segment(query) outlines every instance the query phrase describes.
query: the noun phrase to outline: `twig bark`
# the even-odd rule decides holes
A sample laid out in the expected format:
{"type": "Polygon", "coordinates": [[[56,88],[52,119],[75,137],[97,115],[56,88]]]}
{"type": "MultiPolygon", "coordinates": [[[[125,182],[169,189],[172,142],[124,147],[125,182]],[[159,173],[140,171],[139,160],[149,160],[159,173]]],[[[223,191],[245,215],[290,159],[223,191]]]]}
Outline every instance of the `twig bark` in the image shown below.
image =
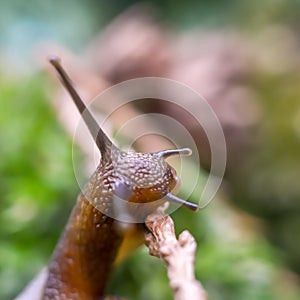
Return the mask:
{"type": "Polygon", "coordinates": [[[207,296],[205,291],[200,282],[195,279],[194,270],[195,253],[197,245],[194,238],[188,231],[184,231],[176,238],[173,219],[164,213],[167,206],[162,206],[154,213],[147,217],[146,224],[151,233],[146,234],[146,245],[148,246],[150,255],[155,256],[163,260],[167,266],[168,276],[175,300],[192,300],[190,299],[206,300],[207,296]]]}

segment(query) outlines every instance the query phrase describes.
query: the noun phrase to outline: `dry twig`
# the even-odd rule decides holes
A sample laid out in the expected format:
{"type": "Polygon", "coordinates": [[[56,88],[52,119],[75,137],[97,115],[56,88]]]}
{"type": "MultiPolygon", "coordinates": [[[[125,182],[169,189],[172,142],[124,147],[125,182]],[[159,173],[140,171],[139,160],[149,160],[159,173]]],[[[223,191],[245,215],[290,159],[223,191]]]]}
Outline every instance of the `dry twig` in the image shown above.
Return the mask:
{"type": "Polygon", "coordinates": [[[183,231],[179,236],[177,241],[175,234],[174,223],[170,216],[164,214],[164,212],[168,205],[164,205],[155,212],[147,217],[146,224],[151,233],[146,234],[146,243],[149,249],[149,254],[162,259],[167,265],[168,275],[175,300],[189,300],[194,299],[203,300],[207,299],[205,291],[199,281],[196,280],[194,274],[194,264],[196,247],[197,245],[194,238],[188,231],[183,231]]]}

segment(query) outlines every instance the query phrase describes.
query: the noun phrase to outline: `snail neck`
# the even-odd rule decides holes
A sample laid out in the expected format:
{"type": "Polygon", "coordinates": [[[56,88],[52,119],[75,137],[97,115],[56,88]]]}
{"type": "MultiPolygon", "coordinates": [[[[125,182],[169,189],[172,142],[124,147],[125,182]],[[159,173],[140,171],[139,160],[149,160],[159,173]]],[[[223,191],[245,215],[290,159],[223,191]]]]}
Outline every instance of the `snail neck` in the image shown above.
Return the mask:
{"type": "Polygon", "coordinates": [[[123,237],[114,225],[114,220],[106,216],[96,209],[93,206],[83,195],[80,195],[69,219],[68,223],[55,251],[49,267],[49,274],[44,293],[44,299],[53,299],[58,295],[66,295],[67,299],[95,299],[103,295],[107,284],[118,249],[122,243],[123,237]]]}

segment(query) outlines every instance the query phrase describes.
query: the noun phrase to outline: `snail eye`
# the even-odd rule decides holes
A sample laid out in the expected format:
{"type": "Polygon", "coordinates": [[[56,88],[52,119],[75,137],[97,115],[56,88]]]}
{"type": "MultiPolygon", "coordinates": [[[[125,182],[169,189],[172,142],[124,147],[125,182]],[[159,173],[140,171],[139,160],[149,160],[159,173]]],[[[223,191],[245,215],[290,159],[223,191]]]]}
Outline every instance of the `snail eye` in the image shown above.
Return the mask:
{"type": "Polygon", "coordinates": [[[175,177],[176,184],[172,191],[172,193],[176,195],[180,190],[181,186],[181,181],[180,177],[176,176],[175,177]]]}

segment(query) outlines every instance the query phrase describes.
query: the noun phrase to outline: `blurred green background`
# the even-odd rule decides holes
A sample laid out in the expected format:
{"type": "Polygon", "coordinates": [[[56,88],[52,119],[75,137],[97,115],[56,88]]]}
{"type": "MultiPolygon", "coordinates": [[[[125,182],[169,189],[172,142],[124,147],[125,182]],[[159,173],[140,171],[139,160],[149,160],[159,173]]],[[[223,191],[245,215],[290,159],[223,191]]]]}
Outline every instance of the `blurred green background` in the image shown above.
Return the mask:
{"type": "MultiPolygon", "coordinates": [[[[147,1],[155,5],[161,22],[176,34],[185,34],[200,29],[209,37],[216,33],[222,35],[225,29],[233,31],[243,38],[244,49],[250,49],[254,53],[255,67],[250,63],[237,76],[226,75],[226,86],[243,83],[252,94],[259,112],[254,125],[239,131],[230,142],[238,155],[231,158],[222,189],[213,202],[199,214],[192,214],[181,208],[173,214],[178,232],[188,228],[198,241],[196,276],[204,286],[212,300],[225,299],[300,299],[300,183],[300,64],[299,53],[300,1],[267,0],[263,1],[190,1],[147,1]],[[247,139],[247,147],[240,146],[243,139],[247,139]]],[[[72,167],[72,141],[59,122],[57,114],[50,101],[56,87],[41,66],[40,46],[48,43],[57,44],[80,56],[96,35],[111,22],[113,18],[138,1],[80,1],[62,0],[58,2],[30,0],[25,1],[1,1],[0,23],[0,196],[0,299],[13,299],[48,261],[79,191],[72,167]]],[[[149,256],[143,246],[117,269],[109,288],[112,293],[133,299],[172,299],[165,268],[161,262],[149,256]]],[[[238,48],[228,60],[231,67],[237,60],[244,64],[238,48]]],[[[238,129],[246,127],[242,119],[238,129]]],[[[227,106],[218,111],[221,117],[227,106]]],[[[229,115],[227,124],[234,124],[229,115]]]]}

